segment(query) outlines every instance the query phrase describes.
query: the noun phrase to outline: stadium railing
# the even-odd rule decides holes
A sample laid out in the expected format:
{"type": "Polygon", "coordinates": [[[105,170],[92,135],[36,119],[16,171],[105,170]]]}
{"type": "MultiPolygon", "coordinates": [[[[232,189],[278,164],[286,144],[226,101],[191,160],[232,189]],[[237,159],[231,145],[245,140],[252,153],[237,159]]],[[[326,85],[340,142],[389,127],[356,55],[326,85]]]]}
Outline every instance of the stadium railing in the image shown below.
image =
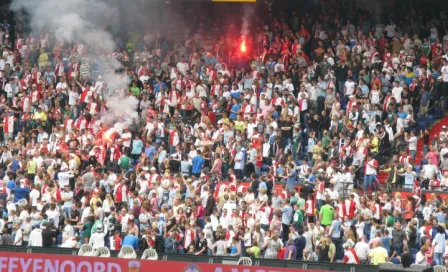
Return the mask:
{"type": "MultiPolygon", "coordinates": [[[[339,272],[378,272],[379,270],[378,266],[368,265],[355,265],[339,263],[327,263],[317,262],[299,261],[272,259],[253,259],[253,266],[259,266],[296,269],[317,270],[323,270],[339,272]]],[[[219,256],[211,256],[203,255],[199,256],[186,254],[159,254],[159,260],[164,261],[171,261],[195,263],[226,264],[236,265],[238,261],[239,257],[219,256]]],[[[77,256],[79,249],[75,248],[43,247],[11,246],[0,246],[0,252],[17,252],[41,254],[53,254],[77,256]]],[[[119,251],[111,251],[111,258],[117,258],[119,251]]],[[[137,258],[140,259],[143,252],[137,252],[137,258]]]]}

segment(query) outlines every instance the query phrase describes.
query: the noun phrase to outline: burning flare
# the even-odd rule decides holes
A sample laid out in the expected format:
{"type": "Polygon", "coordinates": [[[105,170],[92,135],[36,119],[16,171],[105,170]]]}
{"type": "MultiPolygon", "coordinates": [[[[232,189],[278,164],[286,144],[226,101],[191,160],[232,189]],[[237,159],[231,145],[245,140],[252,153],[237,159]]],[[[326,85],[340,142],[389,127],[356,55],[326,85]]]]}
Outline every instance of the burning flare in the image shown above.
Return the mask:
{"type": "Polygon", "coordinates": [[[240,48],[241,52],[244,52],[242,53],[246,52],[246,42],[244,41],[242,41],[240,48]]]}

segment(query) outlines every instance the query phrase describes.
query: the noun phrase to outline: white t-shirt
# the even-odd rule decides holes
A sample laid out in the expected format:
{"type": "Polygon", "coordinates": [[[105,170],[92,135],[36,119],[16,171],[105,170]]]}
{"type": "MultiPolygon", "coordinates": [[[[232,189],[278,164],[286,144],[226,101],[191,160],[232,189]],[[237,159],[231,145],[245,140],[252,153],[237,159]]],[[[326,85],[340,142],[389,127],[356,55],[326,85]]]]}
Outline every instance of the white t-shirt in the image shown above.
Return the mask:
{"type": "Polygon", "coordinates": [[[184,63],[180,62],[177,64],[177,68],[181,74],[182,73],[184,75],[186,75],[186,71],[188,70],[188,63],[184,63]]]}
{"type": "Polygon", "coordinates": [[[24,241],[28,242],[29,240],[30,234],[32,230],[32,225],[29,223],[25,223],[23,230],[23,231],[29,233],[27,234],[23,234],[22,232],[23,236],[23,241],[24,241]]]}
{"type": "Polygon", "coordinates": [[[411,150],[416,151],[417,149],[417,137],[415,136],[413,136],[408,139],[409,145],[409,150],[411,150]]]}
{"type": "Polygon", "coordinates": [[[74,106],[78,103],[79,95],[78,93],[70,90],[68,94],[69,94],[68,96],[69,100],[68,103],[70,106],[74,106]]]}
{"type": "Polygon", "coordinates": [[[444,65],[446,66],[442,66],[441,71],[443,82],[448,82],[448,65],[444,65]]]}
{"type": "Polygon", "coordinates": [[[131,144],[132,134],[130,132],[126,132],[122,134],[121,137],[123,138],[127,138],[130,140],[123,140],[123,145],[124,147],[128,147],[129,148],[131,144]]]}
{"type": "Polygon", "coordinates": [[[394,33],[396,26],[395,24],[389,24],[391,25],[387,25],[385,29],[387,33],[387,37],[391,38],[395,36],[393,35],[396,33],[394,33]]]}
{"type": "Polygon", "coordinates": [[[71,238],[69,239],[63,243],[61,244],[61,248],[75,248],[77,246],[78,242],[75,240],[71,238]]]}
{"type": "Polygon", "coordinates": [[[345,84],[346,92],[346,96],[352,95],[354,92],[355,86],[355,82],[351,81],[346,81],[345,84]]]}
{"type": "Polygon", "coordinates": [[[358,242],[355,246],[355,251],[357,254],[360,260],[366,260],[367,258],[367,256],[370,250],[370,248],[368,244],[364,242],[358,242]]]}
{"type": "Polygon", "coordinates": [[[70,208],[72,206],[73,202],[73,192],[71,191],[67,192],[63,191],[65,192],[61,192],[61,197],[64,198],[71,198],[71,200],[65,201],[64,202],[64,207],[70,208]]]}
{"type": "Polygon", "coordinates": [[[60,214],[58,210],[56,209],[54,210],[47,210],[46,213],[47,217],[48,215],[48,219],[53,219],[55,226],[58,226],[59,224],[59,216],[60,214]]]}
{"type": "Polygon", "coordinates": [[[104,247],[105,243],[105,239],[104,239],[106,234],[103,231],[102,233],[96,232],[97,233],[92,234],[90,238],[89,243],[92,247],[94,249],[96,249],[100,247],[104,247]]]}
{"type": "Polygon", "coordinates": [[[395,98],[397,103],[401,103],[402,97],[401,99],[401,94],[403,90],[403,88],[401,87],[394,87],[392,90],[392,94],[394,98],[395,98]]]}
{"type": "Polygon", "coordinates": [[[16,233],[14,237],[14,245],[21,246],[23,241],[21,240],[20,239],[24,238],[23,237],[22,230],[20,229],[19,228],[16,232],[16,233]],[[18,242],[19,240],[21,241],[19,242],[18,242]]]}

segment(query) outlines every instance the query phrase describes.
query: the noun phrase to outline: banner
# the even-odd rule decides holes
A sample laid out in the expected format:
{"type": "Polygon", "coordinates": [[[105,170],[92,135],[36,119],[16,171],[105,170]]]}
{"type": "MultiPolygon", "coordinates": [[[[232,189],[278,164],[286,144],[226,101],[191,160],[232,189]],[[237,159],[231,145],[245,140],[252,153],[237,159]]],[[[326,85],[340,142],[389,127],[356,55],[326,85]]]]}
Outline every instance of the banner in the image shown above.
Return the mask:
{"type": "MultiPolygon", "coordinates": [[[[42,254],[26,253],[2,252],[0,258],[0,272],[15,272],[19,271],[24,272],[141,272],[152,271],[175,272],[285,272],[289,271],[304,272],[305,270],[299,269],[251,266],[242,266],[218,264],[177,262],[163,261],[156,261],[132,259],[108,258],[71,256],[63,255],[42,254]]],[[[319,272],[317,269],[312,271],[319,272]]]]}

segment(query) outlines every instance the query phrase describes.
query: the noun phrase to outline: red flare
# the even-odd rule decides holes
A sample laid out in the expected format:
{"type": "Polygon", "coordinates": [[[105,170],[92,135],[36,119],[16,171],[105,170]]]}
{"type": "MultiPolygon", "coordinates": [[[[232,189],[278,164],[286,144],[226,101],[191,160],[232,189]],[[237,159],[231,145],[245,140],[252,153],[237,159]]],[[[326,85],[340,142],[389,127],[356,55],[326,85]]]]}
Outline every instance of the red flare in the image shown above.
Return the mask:
{"type": "Polygon", "coordinates": [[[247,50],[246,46],[246,42],[244,41],[242,41],[240,48],[241,52],[244,52],[242,53],[246,52],[246,48],[247,50]]]}

